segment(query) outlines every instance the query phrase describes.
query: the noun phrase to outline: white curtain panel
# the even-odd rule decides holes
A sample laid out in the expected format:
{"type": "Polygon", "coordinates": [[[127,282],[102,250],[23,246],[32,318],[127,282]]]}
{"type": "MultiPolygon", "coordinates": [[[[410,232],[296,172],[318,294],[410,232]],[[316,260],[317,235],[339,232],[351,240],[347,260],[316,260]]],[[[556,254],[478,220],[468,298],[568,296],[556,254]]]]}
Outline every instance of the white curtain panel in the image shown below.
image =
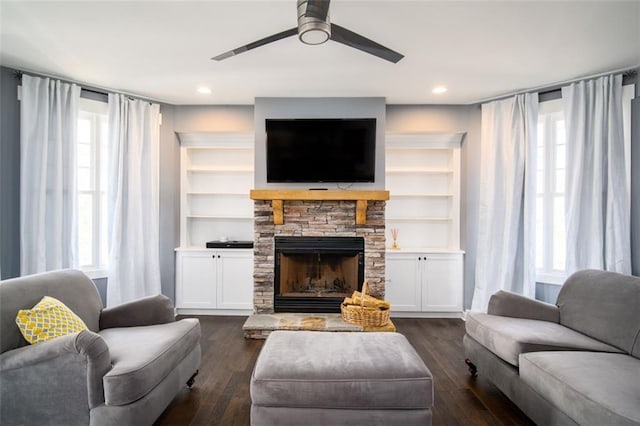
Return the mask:
{"type": "Polygon", "coordinates": [[[531,298],[535,297],[535,160],[538,101],[538,94],[522,94],[509,99],[492,102],[482,105],[481,134],[481,162],[479,224],[474,293],[471,310],[486,312],[489,299],[497,290],[508,290],[531,298]]]}
{"type": "Polygon", "coordinates": [[[34,77],[24,74],[22,78],[22,89],[20,139],[21,146],[20,185],[21,274],[26,275],[61,268],[77,267],[77,232],[76,219],[77,211],[76,188],[76,151],[78,104],[81,90],[79,86],[45,78],[34,77]]]}
{"type": "Polygon", "coordinates": [[[159,160],[159,105],[137,100],[133,100],[118,94],[109,94],[108,118],[109,122],[109,183],[108,198],[110,245],[107,296],[107,306],[113,306],[142,297],[161,293],[159,258],[159,190],[158,186],[159,160]]]}
{"type": "Polygon", "coordinates": [[[627,185],[622,112],[622,75],[614,75],[576,83],[561,89],[566,123],[567,151],[566,180],[567,184],[566,205],[567,248],[566,255],[566,269],[569,274],[581,269],[593,268],[631,274],[629,189],[627,185]]]}

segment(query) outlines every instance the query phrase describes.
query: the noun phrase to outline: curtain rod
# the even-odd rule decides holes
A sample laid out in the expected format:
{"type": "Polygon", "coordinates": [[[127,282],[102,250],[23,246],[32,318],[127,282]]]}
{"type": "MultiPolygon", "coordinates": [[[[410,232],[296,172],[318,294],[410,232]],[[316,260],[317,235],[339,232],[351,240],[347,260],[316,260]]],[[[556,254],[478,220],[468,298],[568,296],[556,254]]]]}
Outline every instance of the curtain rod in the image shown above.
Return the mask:
{"type": "Polygon", "coordinates": [[[601,73],[567,80],[549,85],[543,85],[513,92],[469,103],[468,105],[475,105],[505,99],[520,94],[539,92],[539,94],[548,94],[559,90],[564,86],[577,82],[590,80],[607,75],[616,74],[623,74],[623,80],[633,78],[637,73],[639,67],[640,69],[640,64],[633,67],[628,67],[616,70],[601,73]]]}
{"type": "Polygon", "coordinates": [[[98,86],[90,86],[85,83],[48,74],[14,69],[14,77],[17,79],[21,79],[22,75],[25,74],[38,77],[43,77],[55,79],[68,83],[76,84],[84,91],[90,92],[99,95],[109,96],[107,94],[118,94],[126,96],[132,99],[141,100],[147,102],[165,103],[161,101],[153,98],[145,97],[127,92],[110,89],[98,86]]]}

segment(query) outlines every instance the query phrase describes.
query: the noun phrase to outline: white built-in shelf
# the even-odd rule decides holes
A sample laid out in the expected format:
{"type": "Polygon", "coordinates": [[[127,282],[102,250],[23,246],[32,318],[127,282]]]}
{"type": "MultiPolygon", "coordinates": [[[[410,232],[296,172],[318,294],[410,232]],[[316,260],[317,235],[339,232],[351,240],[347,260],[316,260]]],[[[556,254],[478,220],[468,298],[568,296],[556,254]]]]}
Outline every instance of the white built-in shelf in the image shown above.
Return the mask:
{"type": "Polygon", "coordinates": [[[189,219],[218,219],[239,220],[253,220],[253,216],[243,216],[223,215],[187,215],[186,217],[189,219]]]}
{"type": "Polygon", "coordinates": [[[405,134],[389,133],[386,136],[385,154],[386,186],[391,195],[386,207],[387,235],[388,246],[392,244],[390,229],[398,229],[398,244],[402,247],[427,247],[437,250],[459,250],[460,202],[460,146],[463,133],[409,133],[405,134]]]}
{"type": "Polygon", "coordinates": [[[424,193],[415,193],[411,194],[407,193],[406,194],[400,193],[394,193],[390,195],[391,200],[392,199],[397,198],[449,198],[454,196],[454,194],[444,194],[424,193]]]}
{"type": "Polygon", "coordinates": [[[208,168],[200,167],[198,168],[191,168],[187,169],[187,172],[192,173],[218,173],[222,172],[229,173],[253,173],[253,168],[237,167],[220,167],[214,168],[212,167],[208,168]]]}
{"type": "Polygon", "coordinates": [[[247,133],[202,133],[182,133],[178,135],[181,145],[181,234],[180,243],[181,247],[204,248],[207,241],[215,240],[225,237],[231,240],[251,240],[253,236],[253,203],[249,198],[249,193],[254,184],[254,135],[247,133]]]}
{"type": "Polygon", "coordinates": [[[447,169],[440,169],[418,168],[414,168],[409,167],[405,168],[387,168],[386,171],[387,174],[453,174],[455,170],[447,169]]]}
{"type": "Polygon", "coordinates": [[[386,220],[392,222],[446,222],[454,220],[450,217],[429,217],[413,216],[408,217],[387,217],[386,220]]]}

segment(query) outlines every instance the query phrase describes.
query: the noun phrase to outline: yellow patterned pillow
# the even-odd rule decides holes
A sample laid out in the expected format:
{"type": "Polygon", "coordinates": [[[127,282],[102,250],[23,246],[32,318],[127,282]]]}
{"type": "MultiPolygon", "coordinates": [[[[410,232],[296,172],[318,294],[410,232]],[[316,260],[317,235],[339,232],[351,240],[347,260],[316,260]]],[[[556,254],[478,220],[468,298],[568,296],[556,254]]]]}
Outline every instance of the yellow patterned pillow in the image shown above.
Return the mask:
{"type": "Polygon", "coordinates": [[[80,317],[60,301],[52,297],[46,296],[30,310],[20,310],[16,318],[16,323],[25,339],[31,344],[35,344],[69,334],[76,333],[88,328],[80,317]]]}

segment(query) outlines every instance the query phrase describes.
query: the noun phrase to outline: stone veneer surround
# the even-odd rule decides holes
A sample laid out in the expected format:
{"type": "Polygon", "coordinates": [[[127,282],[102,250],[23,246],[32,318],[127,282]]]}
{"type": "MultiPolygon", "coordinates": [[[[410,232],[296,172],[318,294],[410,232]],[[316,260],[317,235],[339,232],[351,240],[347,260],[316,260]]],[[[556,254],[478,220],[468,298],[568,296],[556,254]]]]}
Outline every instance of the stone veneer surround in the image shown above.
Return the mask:
{"type": "Polygon", "coordinates": [[[332,201],[288,200],[284,202],[284,225],[273,225],[273,211],[269,200],[254,200],[254,313],[274,313],[274,236],[334,236],[363,237],[365,242],[365,279],[368,280],[371,294],[383,298],[385,289],[385,201],[368,201],[366,224],[356,226],[355,219],[356,201],[332,201]]]}

